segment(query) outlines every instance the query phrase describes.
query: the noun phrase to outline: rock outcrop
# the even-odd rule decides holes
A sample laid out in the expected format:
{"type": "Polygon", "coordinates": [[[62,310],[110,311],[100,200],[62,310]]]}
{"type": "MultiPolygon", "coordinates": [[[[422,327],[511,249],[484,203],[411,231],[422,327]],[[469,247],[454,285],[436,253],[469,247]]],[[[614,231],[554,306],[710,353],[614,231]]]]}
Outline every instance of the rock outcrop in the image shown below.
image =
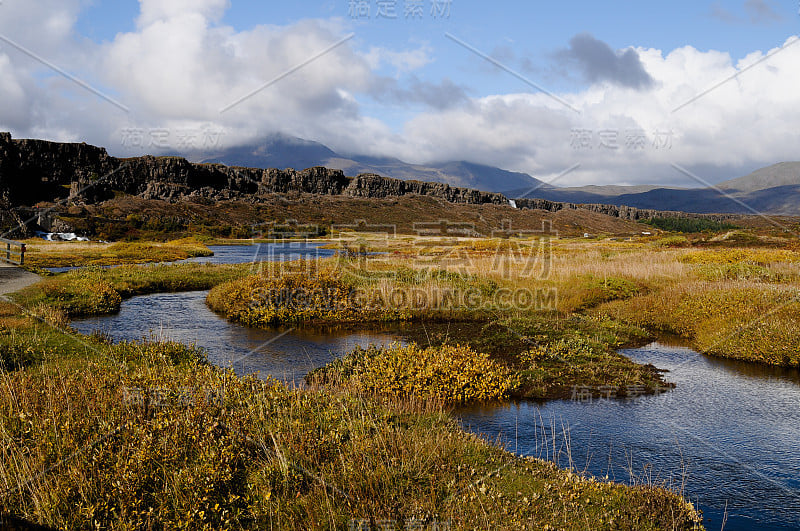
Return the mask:
{"type": "Polygon", "coordinates": [[[116,159],[108,155],[105,149],[82,143],[57,143],[38,140],[13,140],[9,133],[0,133],[0,192],[14,205],[33,204],[39,201],[49,201],[65,197],[68,193],[71,183],[80,180],[91,182],[111,171],[116,167],[116,159]]]}
{"type": "MultiPolygon", "coordinates": [[[[501,194],[456,187],[441,183],[388,178],[369,173],[349,177],[339,170],[317,167],[300,170],[290,169],[230,167],[220,164],[198,164],[179,157],[154,157],[117,158],[109,155],[104,148],[92,146],[85,143],[60,143],[38,140],[14,140],[9,133],[0,133],[0,201],[0,222],[4,228],[22,224],[20,216],[11,211],[40,203],[69,202],[77,205],[98,203],[122,194],[173,202],[185,200],[206,201],[222,201],[233,200],[257,203],[275,194],[310,194],[359,198],[388,198],[413,194],[432,197],[453,203],[509,205],[509,200],[501,194]]],[[[554,212],[564,209],[587,210],[626,220],[634,221],[656,217],[704,217],[717,220],[734,219],[739,215],[698,214],[642,209],[615,205],[565,203],[539,199],[516,199],[516,206],[521,209],[535,209],[554,212]]],[[[50,224],[49,218],[40,220],[38,227],[50,224]]]]}
{"type": "Polygon", "coordinates": [[[558,202],[542,199],[531,199],[526,198],[515,200],[517,207],[522,208],[542,210],[552,212],[556,212],[564,209],[583,210],[600,213],[609,216],[632,221],[645,220],[657,217],[698,218],[710,219],[716,221],[722,221],[742,218],[741,214],[701,214],[676,211],[666,211],[650,209],[641,209],[633,207],[602,204],[582,204],[558,202]]]}
{"type": "Polygon", "coordinates": [[[385,197],[412,194],[437,197],[453,203],[480,204],[509,204],[508,199],[502,194],[478,191],[473,189],[453,187],[447,184],[435,182],[425,182],[413,180],[403,180],[386,178],[375,174],[361,174],[353,178],[343,193],[352,197],[385,197]]]}
{"type": "Polygon", "coordinates": [[[122,159],[109,156],[105,149],[84,144],[57,143],[38,140],[15,140],[6,132],[0,135],[0,188],[14,205],[30,205],[40,201],[53,202],[66,199],[76,203],[96,203],[113,197],[119,193],[169,201],[200,197],[212,200],[255,200],[266,194],[300,193],[368,198],[381,198],[414,194],[436,197],[451,202],[473,204],[508,204],[507,198],[499,194],[454,187],[445,184],[393,179],[370,174],[347,177],[342,171],[319,167],[314,167],[299,171],[291,169],[229,167],[219,164],[196,164],[179,157],[158,157],[150,156],[122,159]]]}

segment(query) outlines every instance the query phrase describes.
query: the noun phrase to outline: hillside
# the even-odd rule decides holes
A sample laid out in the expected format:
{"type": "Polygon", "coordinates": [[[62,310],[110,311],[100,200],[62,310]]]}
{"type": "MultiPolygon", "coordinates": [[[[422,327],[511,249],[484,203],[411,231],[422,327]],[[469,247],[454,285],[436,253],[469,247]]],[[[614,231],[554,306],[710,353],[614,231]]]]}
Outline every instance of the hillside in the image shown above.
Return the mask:
{"type": "Polygon", "coordinates": [[[219,201],[240,199],[253,201],[272,194],[301,193],[368,198],[396,197],[411,194],[436,197],[452,203],[480,204],[489,203],[508,205],[508,199],[501,195],[434,182],[409,181],[387,178],[374,174],[361,174],[348,178],[342,171],[323,167],[311,167],[304,170],[226,166],[221,164],[198,164],[179,157],[161,157],[147,156],[121,159],[108,155],[105,149],[83,143],[61,143],[27,139],[15,140],[7,133],[0,133],[0,194],[16,206],[68,199],[77,203],[97,203],[123,194],[175,202],[184,199],[202,199],[208,201],[219,201]]]}
{"type": "Polygon", "coordinates": [[[784,162],[760,169],[748,175],[730,180],[708,188],[681,188],[652,185],[623,186],[609,185],[602,186],[564,187],[551,186],[526,174],[464,161],[453,161],[423,165],[411,164],[394,158],[357,155],[342,155],[322,144],[284,135],[272,135],[255,145],[231,148],[215,154],[189,155],[193,159],[236,166],[294,168],[318,166],[342,170],[346,175],[372,173],[397,179],[446,183],[452,186],[500,193],[510,198],[534,198],[569,203],[622,205],[643,209],[705,213],[800,215],[800,162],[784,162]]]}
{"type": "MultiPolygon", "coordinates": [[[[784,162],[760,169],[748,175],[720,183],[712,187],[700,188],[669,188],[654,186],[591,186],[571,188],[542,187],[524,197],[538,198],[561,202],[604,204],[635,207],[642,209],[668,210],[701,213],[728,213],[741,214],[800,215],[800,162],[784,162]]],[[[518,197],[515,193],[510,193],[509,197],[518,197]]]]}
{"type": "Polygon", "coordinates": [[[257,168],[304,168],[319,166],[341,170],[347,175],[352,176],[364,173],[373,173],[396,179],[445,183],[453,186],[500,193],[514,189],[529,190],[543,184],[528,174],[508,171],[499,168],[462,161],[453,161],[423,165],[412,164],[393,158],[338,154],[323,144],[285,135],[278,134],[266,137],[263,141],[256,144],[231,148],[215,153],[198,154],[194,153],[183,154],[189,159],[209,163],[220,163],[229,166],[241,166],[257,168]]]}
{"type": "Polygon", "coordinates": [[[726,181],[718,185],[719,188],[728,191],[749,192],[753,192],[789,186],[800,186],[800,162],[782,162],[768,167],[762,168],[742,177],[726,181]]]}
{"type": "MultiPolygon", "coordinates": [[[[506,196],[437,182],[396,179],[365,172],[350,178],[341,170],[316,166],[304,170],[227,166],[215,163],[193,163],[183,158],[147,156],[121,159],[110,156],[104,148],[84,144],[12,139],[8,133],[0,133],[0,195],[6,203],[0,204],[0,220],[5,228],[17,227],[22,234],[37,230],[106,235],[109,239],[121,237],[146,225],[155,231],[182,230],[191,226],[216,227],[215,231],[238,231],[254,223],[292,219],[323,225],[351,223],[363,218],[369,223],[394,224],[406,231],[413,231],[415,222],[431,222],[444,219],[474,226],[469,231],[487,235],[505,226],[503,220],[511,221],[513,229],[537,230],[545,218],[553,221],[558,231],[565,234],[599,233],[633,234],[643,229],[635,222],[656,217],[700,217],[704,215],[678,211],[725,212],[732,198],[717,190],[654,189],[635,194],[616,195],[621,205],[637,204],[641,207],[617,206],[605,196],[594,203],[560,202],[541,199],[517,199],[515,208],[506,196]],[[135,203],[144,210],[120,208],[125,197],[147,202],[135,203]],[[184,216],[170,215],[185,209],[191,203],[194,214],[184,216]],[[111,212],[89,208],[95,205],[115,205],[111,212]],[[229,210],[254,214],[251,218],[229,215],[229,210]],[[244,205],[264,205],[252,212],[244,205]],[[48,204],[56,207],[53,215],[47,214],[48,204]],[[120,210],[127,212],[123,218],[118,216],[120,210]],[[26,227],[21,220],[31,220],[26,227]]],[[[799,184],[749,191],[746,196],[755,209],[764,204],[778,212],[795,212],[799,184]]],[[[459,163],[457,167],[491,173],[491,168],[459,163]]],[[[298,148],[326,153],[324,146],[309,144],[298,148]]],[[[553,191],[547,186],[535,191],[544,195],[553,191]]],[[[722,214],[712,218],[740,217],[722,214]]]]}

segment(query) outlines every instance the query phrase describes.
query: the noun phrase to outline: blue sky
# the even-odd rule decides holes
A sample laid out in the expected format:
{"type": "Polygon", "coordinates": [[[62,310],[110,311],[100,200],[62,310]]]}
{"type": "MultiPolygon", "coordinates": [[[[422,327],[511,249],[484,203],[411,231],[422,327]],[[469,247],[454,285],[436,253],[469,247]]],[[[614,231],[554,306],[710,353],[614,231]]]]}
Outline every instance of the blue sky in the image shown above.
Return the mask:
{"type": "Polygon", "coordinates": [[[791,2],[741,0],[726,2],[483,2],[472,0],[355,0],[288,2],[237,0],[5,0],[0,6],[0,34],[18,47],[0,41],[0,74],[5,74],[6,108],[0,102],[0,127],[20,136],[91,141],[120,154],[179,149],[177,145],[132,145],[124,139],[127,130],[218,128],[225,146],[256,142],[265,135],[277,131],[317,140],[343,152],[393,156],[421,163],[447,159],[464,159],[553,178],[578,161],[582,166],[569,177],[573,184],[694,183],[668,168],[675,163],[717,181],[779,160],[796,159],[796,78],[800,49],[791,39],[798,33],[798,6],[791,2]],[[353,38],[223,114],[218,109],[301,63],[351,33],[353,38]],[[648,149],[625,149],[636,129],[645,132],[648,149]],[[678,112],[674,108],[728,78],[722,85],[678,112]],[[90,92],[53,70],[52,65],[97,89],[90,92]],[[617,148],[603,149],[602,135],[616,132],[617,148]],[[124,104],[126,113],[110,107],[97,92],[124,104]],[[415,17],[404,16],[411,3],[422,7],[415,17]],[[487,55],[504,67],[500,69],[478,54],[487,55]],[[669,131],[669,146],[658,139],[669,131]],[[776,130],[775,119],[788,122],[776,130]]]}
{"type": "MultiPolygon", "coordinates": [[[[424,10],[421,17],[404,17],[406,0],[389,1],[386,5],[395,5],[396,19],[379,16],[377,0],[369,2],[370,16],[352,16],[352,0],[336,0],[292,2],[253,0],[233,0],[220,22],[242,31],[258,25],[286,25],[305,19],[340,19],[347,29],[356,33],[355,44],[363,49],[373,46],[400,49],[425,43],[433,49],[435,60],[421,71],[427,77],[449,77],[466,85],[477,95],[487,95],[503,89],[514,90],[515,82],[502,76],[485,76],[485,68],[444,36],[447,31],[489,54],[507,49],[546,71],[552,62],[552,54],[565,46],[574,35],[587,32],[618,50],[631,46],[671,50],[689,45],[702,51],[719,50],[740,58],[755,50],[766,50],[780,45],[790,35],[798,33],[798,6],[791,2],[762,2],[774,13],[758,15],[743,2],[709,2],[678,0],[669,2],[595,1],[548,2],[505,2],[498,4],[475,0],[451,0],[448,16],[432,17],[430,0],[422,2],[424,10]]],[[[75,28],[78,34],[99,43],[112,40],[118,33],[133,31],[139,8],[138,0],[94,0],[85,4],[75,28]]],[[[550,77],[552,90],[574,88],[567,79],[550,77]]]]}

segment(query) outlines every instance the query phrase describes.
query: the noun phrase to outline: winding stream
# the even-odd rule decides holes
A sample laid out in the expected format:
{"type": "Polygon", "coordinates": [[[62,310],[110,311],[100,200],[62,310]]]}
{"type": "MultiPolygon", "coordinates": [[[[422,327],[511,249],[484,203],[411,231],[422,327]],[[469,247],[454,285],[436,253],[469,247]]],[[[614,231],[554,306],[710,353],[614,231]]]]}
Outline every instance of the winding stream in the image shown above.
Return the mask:
{"type": "Polygon", "coordinates": [[[619,400],[596,399],[590,401],[561,400],[538,404],[526,402],[490,407],[465,408],[458,411],[464,427],[492,438],[500,436],[509,450],[553,460],[560,464],[625,483],[665,482],[679,489],[704,512],[706,529],[720,530],[727,507],[725,530],[800,529],[800,372],[706,357],[682,346],[653,343],[644,347],[622,351],[634,360],[670,370],[665,377],[678,385],[675,390],[661,395],[619,400]]]}
{"type": "MultiPolygon", "coordinates": [[[[178,293],[163,293],[136,297],[123,301],[119,314],[73,320],[72,327],[86,335],[98,330],[116,340],[167,339],[196,345],[207,349],[210,363],[223,367],[229,367],[241,375],[257,372],[262,376],[270,375],[287,382],[301,384],[304,376],[312,369],[323,366],[358,345],[366,347],[370,344],[387,344],[398,339],[395,335],[377,332],[325,331],[278,328],[267,330],[246,328],[229,322],[213,313],[205,304],[206,290],[178,293]]],[[[190,258],[183,262],[226,264],[266,262],[324,258],[335,255],[335,250],[322,248],[319,243],[298,242],[211,246],[214,256],[190,258]]]]}
{"type": "MultiPolygon", "coordinates": [[[[728,530],[800,529],[800,372],[710,358],[678,344],[664,342],[622,351],[634,360],[668,370],[667,379],[678,384],[675,390],[660,395],[618,400],[524,402],[456,409],[464,427],[494,440],[499,437],[509,450],[553,460],[561,465],[624,483],[666,483],[679,489],[703,511],[708,530],[728,530]]],[[[139,339],[153,335],[205,346],[211,362],[243,374],[256,371],[296,382],[312,368],[319,367],[359,345],[390,343],[397,338],[397,332],[320,332],[286,329],[252,330],[227,322],[205,307],[205,292],[145,295],[124,301],[119,314],[73,321],[73,326],[82,333],[103,330],[115,339],[139,339]]],[[[266,259],[298,258],[297,254],[325,252],[317,248],[287,249],[283,255],[272,249],[235,248],[222,252],[216,248],[214,262],[252,261],[259,253],[266,259]]]]}
{"type": "Polygon", "coordinates": [[[72,327],[82,333],[89,334],[96,330],[105,333],[115,340],[137,340],[153,338],[173,340],[200,346],[207,350],[210,363],[223,367],[230,367],[239,375],[258,372],[263,376],[270,375],[287,382],[300,383],[305,374],[315,368],[320,367],[351,350],[357,345],[388,344],[396,340],[396,335],[378,332],[318,331],[303,329],[277,328],[273,330],[251,329],[231,323],[212,312],[205,304],[206,290],[178,293],[156,294],[131,298],[123,302],[119,314],[73,320],[72,327]]]}

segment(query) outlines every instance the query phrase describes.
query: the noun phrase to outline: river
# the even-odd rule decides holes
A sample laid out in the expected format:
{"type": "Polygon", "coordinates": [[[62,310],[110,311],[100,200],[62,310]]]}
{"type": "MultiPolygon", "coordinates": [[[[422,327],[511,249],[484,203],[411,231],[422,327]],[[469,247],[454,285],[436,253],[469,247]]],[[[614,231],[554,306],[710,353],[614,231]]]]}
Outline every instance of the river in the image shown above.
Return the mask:
{"type": "MultiPolygon", "coordinates": [[[[508,450],[553,460],[561,465],[624,483],[666,484],[678,489],[703,511],[708,530],[728,530],[800,529],[800,371],[783,369],[706,357],[680,344],[665,341],[622,352],[637,361],[669,370],[665,377],[678,385],[668,393],[627,399],[561,400],[541,403],[521,402],[456,409],[464,427],[494,440],[500,437],[508,450]]],[[[155,336],[193,343],[207,348],[211,362],[243,374],[258,371],[289,381],[299,381],[309,370],[323,365],[359,345],[390,343],[398,337],[396,332],[313,331],[288,329],[262,330],[249,329],[227,322],[205,307],[205,292],[145,295],[124,301],[119,314],[73,321],[73,326],[84,334],[100,329],[118,340],[155,336]]],[[[212,261],[252,259],[258,253],[276,260],[276,249],[236,248],[220,254],[212,261]]],[[[296,254],[324,252],[317,249],[295,250],[296,254]]]]}
{"type": "Polygon", "coordinates": [[[554,460],[560,464],[625,483],[664,483],[683,490],[685,496],[703,510],[708,530],[720,530],[727,509],[725,530],[800,529],[800,372],[706,357],[684,346],[654,343],[641,348],[624,350],[624,354],[641,363],[649,363],[669,371],[667,379],[678,384],[674,390],[657,396],[643,396],[630,399],[559,400],[543,403],[523,402],[491,407],[462,408],[457,412],[465,427],[494,439],[500,436],[509,450],[554,460]]]}

